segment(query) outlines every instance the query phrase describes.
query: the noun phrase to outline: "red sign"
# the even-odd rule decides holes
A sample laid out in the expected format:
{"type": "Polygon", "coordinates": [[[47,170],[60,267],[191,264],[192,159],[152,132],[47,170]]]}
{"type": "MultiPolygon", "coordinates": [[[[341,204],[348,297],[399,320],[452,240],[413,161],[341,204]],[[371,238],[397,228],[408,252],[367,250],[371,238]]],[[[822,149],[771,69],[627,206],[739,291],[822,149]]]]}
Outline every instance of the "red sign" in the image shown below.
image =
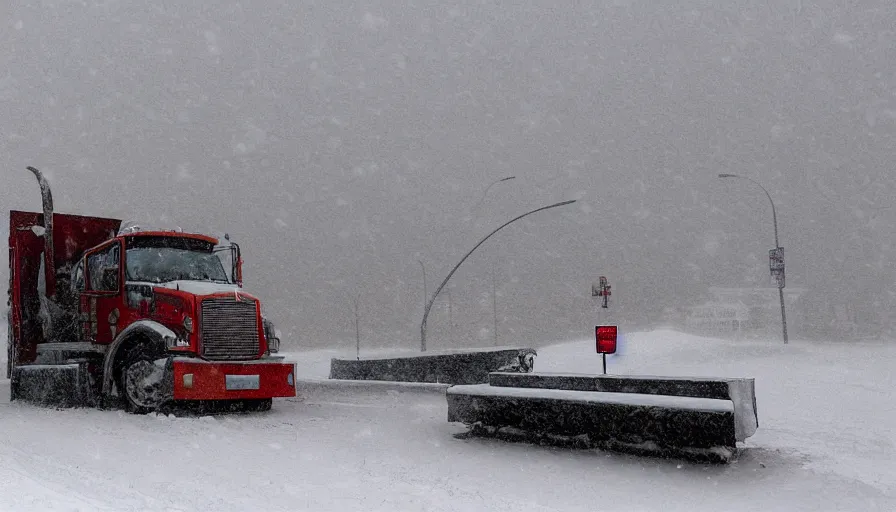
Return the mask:
{"type": "Polygon", "coordinates": [[[598,354],[612,354],[616,352],[617,344],[617,326],[596,326],[596,350],[598,354]]]}

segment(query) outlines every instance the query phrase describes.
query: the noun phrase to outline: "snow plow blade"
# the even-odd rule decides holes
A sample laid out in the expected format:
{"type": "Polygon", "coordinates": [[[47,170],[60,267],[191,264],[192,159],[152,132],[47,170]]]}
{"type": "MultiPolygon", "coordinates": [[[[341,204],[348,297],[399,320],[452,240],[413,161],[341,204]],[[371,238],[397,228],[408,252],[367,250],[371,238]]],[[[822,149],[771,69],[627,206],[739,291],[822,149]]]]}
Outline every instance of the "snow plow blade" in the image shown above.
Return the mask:
{"type": "Polygon", "coordinates": [[[97,398],[91,387],[87,363],[73,363],[62,365],[31,365],[15,366],[12,370],[10,396],[11,401],[22,401],[42,406],[59,408],[88,407],[97,405],[97,398]]]}
{"type": "Polygon", "coordinates": [[[368,380],[402,382],[461,384],[472,384],[488,382],[488,375],[492,372],[499,371],[527,373],[532,371],[537,353],[533,348],[509,348],[503,349],[452,351],[415,356],[368,358],[370,359],[332,359],[329,378],[339,380],[368,380]]]}
{"type": "Polygon", "coordinates": [[[752,435],[758,426],[753,379],[722,379],[626,376],[491,373],[488,384],[452,386],[446,391],[449,422],[462,422],[471,428],[470,434],[495,436],[508,439],[603,448],[642,454],[729,463],[737,454],[737,443],[752,435]]]}
{"type": "MultiPolygon", "coordinates": [[[[295,365],[274,357],[250,361],[221,363],[181,357],[171,357],[160,360],[164,365],[162,393],[166,396],[159,412],[174,410],[185,412],[192,410],[203,412],[216,412],[263,411],[271,408],[273,398],[296,397],[295,365]]],[[[99,398],[86,362],[75,362],[67,364],[17,366],[13,368],[10,386],[10,399],[51,407],[60,408],[106,406],[99,398]]]]}

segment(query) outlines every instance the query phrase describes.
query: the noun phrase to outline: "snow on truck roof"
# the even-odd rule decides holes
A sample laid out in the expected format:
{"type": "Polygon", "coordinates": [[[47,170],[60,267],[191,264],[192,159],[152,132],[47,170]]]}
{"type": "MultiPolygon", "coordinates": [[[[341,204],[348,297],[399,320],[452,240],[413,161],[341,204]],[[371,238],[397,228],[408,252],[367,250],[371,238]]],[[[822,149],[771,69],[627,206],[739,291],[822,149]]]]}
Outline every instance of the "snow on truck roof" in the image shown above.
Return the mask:
{"type": "MultiPolygon", "coordinates": [[[[145,237],[164,237],[187,238],[197,240],[201,240],[216,246],[219,244],[219,239],[212,236],[200,233],[185,233],[179,226],[171,229],[153,226],[142,226],[132,221],[128,221],[123,223],[119,229],[117,236],[128,238],[145,237]]],[[[224,238],[229,241],[229,236],[225,233],[224,238]]]]}
{"type": "Polygon", "coordinates": [[[171,231],[156,230],[152,231],[133,231],[119,234],[119,236],[128,238],[145,237],[172,237],[196,239],[205,241],[214,245],[218,245],[219,241],[217,238],[202,234],[194,233],[185,233],[181,231],[171,231]]]}

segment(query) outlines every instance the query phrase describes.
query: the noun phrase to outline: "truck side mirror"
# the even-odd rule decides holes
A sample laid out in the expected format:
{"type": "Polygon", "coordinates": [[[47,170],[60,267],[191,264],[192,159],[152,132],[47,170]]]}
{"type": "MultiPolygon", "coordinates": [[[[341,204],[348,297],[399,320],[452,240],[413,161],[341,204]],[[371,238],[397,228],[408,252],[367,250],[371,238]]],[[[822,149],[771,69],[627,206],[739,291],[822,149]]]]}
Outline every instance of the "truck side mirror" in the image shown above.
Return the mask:
{"type": "Polygon", "coordinates": [[[232,272],[233,278],[235,282],[238,286],[242,287],[243,283],[242,274],[242,262],[240,246],[238,244],[231,242],[232,247],[234,252],[233,255],[233,267],[232,272]]]}

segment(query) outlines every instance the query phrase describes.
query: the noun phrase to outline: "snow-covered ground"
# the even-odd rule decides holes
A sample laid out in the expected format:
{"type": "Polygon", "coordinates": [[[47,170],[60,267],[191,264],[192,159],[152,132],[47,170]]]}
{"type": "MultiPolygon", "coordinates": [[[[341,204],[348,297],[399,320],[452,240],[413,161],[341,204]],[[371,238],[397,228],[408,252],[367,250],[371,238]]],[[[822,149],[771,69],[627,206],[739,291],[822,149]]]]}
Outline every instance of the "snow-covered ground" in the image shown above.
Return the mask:
{"type": "MultiPolygon", "coordinates": [[[[786,346],[775,340],[735,342],[696,337],[668,330],[628,334],[621,355],[609,358],[610,373],[755,377],[760,427],[737,462],[726,466],[669,461],[594,451],[576,451],[481,439],[458,440],[451,435],[466,430],[460,425],[446,423],[445,397],[432,391],[316,388],[295,399],[277,400],[272,412],[254,415],[193,418],[132,416],[116,411],[44,409],[8,401],[8,381],[0,380],[0,510],[111,510],[422,511],[655,510],[659,511],[896,510],[896,401],[893,393],[896,344],[792,342],[786,346]]],[[[601,367],[590,340],[541,348],[535,370],[593,372],[601,367]]],[[[294,353],[304,378],[327,378],[330,357],[354,355],[335,351],[294,353]]]]}

